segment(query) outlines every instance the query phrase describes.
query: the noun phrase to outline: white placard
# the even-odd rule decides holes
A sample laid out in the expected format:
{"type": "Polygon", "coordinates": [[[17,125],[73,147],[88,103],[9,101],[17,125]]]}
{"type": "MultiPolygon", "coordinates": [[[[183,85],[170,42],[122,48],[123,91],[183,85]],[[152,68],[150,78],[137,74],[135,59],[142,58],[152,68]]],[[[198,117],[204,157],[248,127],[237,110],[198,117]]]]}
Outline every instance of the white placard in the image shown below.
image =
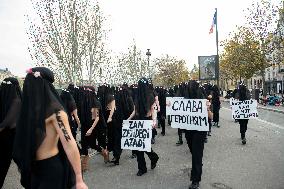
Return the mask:
{"type": "Polygon", "coordinates": [[[166,110],[166,114],[170,116],[172,122],[171,123],[171,127],[173,128],[177,128],[189,130],[208,131],[209,131],[208,113],[207,108],[207,100],[205,99],[191,99],[177,98],[167,97],[166,101],[167,105],[166,110]]]}
{"type": "Polygon", "coordinates": [[[124,120],[123,122],[122,133],[121,144],[121,148],[124,149],[134,150],[151,152],[151,147],[152,129],[153,121],[151,120],[124,120]]]}
{"type": "Polygon", "coordinates": [[[230,99],[230,104],[232,108],[232,119],[246,119],[257,118],[258,116],[257,105],[257,101],[252,99],[243,101],[240,101],[236,99],[230,99]]]}

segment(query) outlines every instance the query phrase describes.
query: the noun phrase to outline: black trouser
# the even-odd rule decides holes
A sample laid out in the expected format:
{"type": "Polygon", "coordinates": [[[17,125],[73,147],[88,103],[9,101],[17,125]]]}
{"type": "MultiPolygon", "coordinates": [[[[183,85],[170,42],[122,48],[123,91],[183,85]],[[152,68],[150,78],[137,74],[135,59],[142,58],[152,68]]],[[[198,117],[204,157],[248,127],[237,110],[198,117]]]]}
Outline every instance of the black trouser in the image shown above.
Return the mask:
{"type": "Polygon", "coordinates": [[[107,129],[97,126],[96,126],[93,132],[94,132],[94,142],[92,142],[93,146],[91,146],[91,147],[99,152],[102,152],[103,149],[106,149],[107,146],[106,141],[106,132],[105,130],[107,129]],[[96,142],[97,139],[98,145],[96,142]]]}
{"type": "Polygon", "coordinates": [[[120,156],[122,152],[121,146],[122,130],[122,124],[123,123],[119,124],[114,128],[114,142],[113,155],[116,160],[119,160],[120,158],[120,156]]]}
{"type": "Polygon", "coordinates": [[[146,172],[147,170],[146,162],[145,160],[144,153],[146,153],[151,161],[156,161],[158,159],[158,155],[154,152],[152,148],[151,147],[151,152],[137,151],[135,151],[136,156],[137,154],[138,170],[142,170],[140,171],[146,172]]]}
{"type": "Polygon", "coordinates": [[[211,132],[212,124],[212,120],[208,118],[209,126],[209,132],[211,132]]]}
{"type": "Polygon", "coordinates": [[[152,139],[155,139],[156,134],[157,136],[157,132],[156,128],[153,128],[152,131],[152,139]]]}
{"type": "Polygon", "coordinates": [[[244,138],[245,136],[245,134],[247,130],[248,119],[240,119],[238,120],[240,125],[240,129],[241,137],[244,138]]]}
{"type": "Polygon", "coordinates": [[[114,145],[114,127],[116,127],[117,126],[115,122],[113,121],[108,123],[107,124],[107,147],[108,151],[113,151],[114,145]]]}
{"type": "Polygon", "coordinates": [[[179,141],[182,142],[183,142],[182,135],[182,133],[185,131],[182,129],[178,128],[178,133],[179,141]]]}
{"type": "Polygon", "coordinates": [[[204,146],[204,141],[206,134],[206,132],[202,131],[186,131],[186,138],[188,146],[192,155],[192,161],[191,180],[193,182],[199,182],[201,181],[202,169],[203,164],[202,163],[203,154],[204,146]]]}
{"type": "Polygon", "coordinates": [[[36,161],[35,164],[33,168],[31,180],[31,189],[63,189],[64,187],[65,178],[64,169],[64,167],[61,159],[59,155],[57,155],[50,158],[42,160],[36,161]]]}
{"type": "Polygon", "coordinates": [[[0,188],[2,188],[3,184],[4,184],[5,178],[9,169],[12,158],[13,145],[15,134],[15,129],[9,129],[7,128],[0,132],[0,149],[1,153],[0,158],[0,188]]]}
{"type": "Polygon", "coordinates": [[[168,121],[167,119],[169,127],[171,124],[171,120],[172,122],[171,117],[172,116],[168,115],[168,121]]]}
{"type": "Polygon", "coordinates": [[[160,122],[161,124],[162,129],[162,133],[165,133],[165,118],[161,118],[160,122]]]}
{"type": "Polygon", "coordinates": [[[213,110],[213,121],[214,123],[218,123],[219,121],[219,113],[220,109],[216,109],[218,108],[214,109],[213,110]]]}
{"type": "Polygon", "coordinates": [[[104,149],[106,149],[106,129],[98,126],[99,125],[97,125],[92,132],[93,133],[89,136],[85,136],[87,131],[87,130],[82,128],[81,133],[81,155],[88,155],[88,151],[89,147],[90,147],[100,152],[102,151],[102,147],[104,149]],[[98,145],[96,144],[96,140],[98,141],[98,145]]]}

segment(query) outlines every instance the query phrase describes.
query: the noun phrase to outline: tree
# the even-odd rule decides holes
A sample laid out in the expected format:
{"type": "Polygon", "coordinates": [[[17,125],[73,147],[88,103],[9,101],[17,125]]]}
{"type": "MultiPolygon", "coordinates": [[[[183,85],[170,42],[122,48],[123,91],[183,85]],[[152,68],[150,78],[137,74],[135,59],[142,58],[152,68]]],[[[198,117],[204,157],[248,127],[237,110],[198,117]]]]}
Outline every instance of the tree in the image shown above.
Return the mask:
{"type": "Polygon", "coordinates": [[[279,66],[282,64],[284,64],[284,3],[283,1],[283,6],[280,10],[279,8],[279,18],[276,30],[275,31],[273,37],[273,44],[274,50],[273,54],[274,62],[279,66]]]}
{"type": "MultiPolygon", "coordinates": [[[[277,13],[278,9],[277,6],[273,5],[271,1],[269,0],[260,0],[258,1],[253,3],[251,7],[247,9],[247,13],[246,17],[248,28],[249,26],[253,32],[254,30],[254,36],[260,45],[262,56],[259,60],[260,61],[260,73],[262,77],[263,84],[264,87],[265,82],[265,69],[270,66],[269,61],[269,56],[266,55],[270,54],[273,50],[273,45],[271,45],[271,35],[273,32],[277,18],[277,13]]],[[[265,96],[267,92],[265,86],[264,88],[263,86],[264,94],[265,96]]]]}
{"type": "Polygon", "coordinates": [[[137,46],[135,41],[133,41],[133,42],[128,49],[128,53],[121,53],[117,58],[117,74],[113,76],[116,77],[118,81],[118,82],[137,83],[138,79],[142,77],[148,77],[149,75],[148,70],[148,65],[146,57],[142,51],[137,46]]]}
{"type": "Polygon", "coordinates": [[[28,19],[29,26],[27,32],[30,42],[29,51],[32,58],[36,63],[37,66],[44,66],[48,67],[54,71],[58,83],[63,83],[70,82],[74,83],[83,81],[83,75],[87,75],[89,80],[94,79],[95,67],[103,61],[105,57],[105,51],[103,42],[106,31],[102,28],[104,20],[105,20],[96,1],[86,0],[36,0],[31,2],[36,13],[36,18],[29,14],[28,19]]]}
{"type": "Polygon", "coordinates": [[[263,63],[265,58],[261,51],[261,48],[257,40],[254,39],[253,31],[249,30],[251,28],[239,27],[237,31],[231,35],[229,39],[222,42],[222,44],[224,47],[224,51],[220,58],[220,72],[221,78],[226,80],[230,79],[233,80],[238,78],[243,79],[241,78],[248,79],[252,77],[252,76],[260,70],[262,70],[263,63]]]}
{"type": "Polygon", "coordinates": [[[157,67],[157,74],[155,75],[154,82],[157,86],[158,85],[169,87],[176,85],[177,85],[182,82],[188,81],[190,79],[189,75],[190,75],[188,70],[187,70],[185,61],[183,60],[179,60],[174,57],[172,57],[168,55],[155,59],[155,61],[154,61],[157,67]]]}
{"type": "Polygon", "coordinates": [[[195,63],[194,66],[192,70],[190,72],[190,79],[195,80],[199,80],[199,69],[195,63]]]}

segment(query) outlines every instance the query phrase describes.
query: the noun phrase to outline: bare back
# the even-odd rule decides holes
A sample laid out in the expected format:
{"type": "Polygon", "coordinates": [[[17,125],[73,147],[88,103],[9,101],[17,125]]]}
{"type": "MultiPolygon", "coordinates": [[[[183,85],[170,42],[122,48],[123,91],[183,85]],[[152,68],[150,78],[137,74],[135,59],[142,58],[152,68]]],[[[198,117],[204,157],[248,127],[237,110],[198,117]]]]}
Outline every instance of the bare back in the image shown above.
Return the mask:
{"type": "Polygon", "coordinates": [[[45,138],[42,143],[39,147],[36,153],[36,160],[41,160],[49,158],[56,155],[59,151],[58,148],[57,144],[58,145],[59,136],[55,128],[55,124],[58,123],[54,120],[56,120],[55,114],[53,114],[45,120],[46,134],[45,138]]]}

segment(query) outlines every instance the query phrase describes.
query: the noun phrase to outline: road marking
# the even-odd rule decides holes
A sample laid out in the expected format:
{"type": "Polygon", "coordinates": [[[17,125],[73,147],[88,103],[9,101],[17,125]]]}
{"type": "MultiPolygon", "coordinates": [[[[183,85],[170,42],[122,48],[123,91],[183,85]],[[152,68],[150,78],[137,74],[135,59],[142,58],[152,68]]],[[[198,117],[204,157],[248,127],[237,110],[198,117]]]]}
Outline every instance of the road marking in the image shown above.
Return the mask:
{"type": "MultiPolygon", "coordinates": [[[[284,130],[284,127],[273,123],[269,122],[268,121],[257,118],[258,119],[254,119],[252,120],[256,120],[265,124],[267,124],[276,128],[284,130]]],[[[232,111],[230,108],[223,107],[221,108],[227,110],[232,111]]]]}

